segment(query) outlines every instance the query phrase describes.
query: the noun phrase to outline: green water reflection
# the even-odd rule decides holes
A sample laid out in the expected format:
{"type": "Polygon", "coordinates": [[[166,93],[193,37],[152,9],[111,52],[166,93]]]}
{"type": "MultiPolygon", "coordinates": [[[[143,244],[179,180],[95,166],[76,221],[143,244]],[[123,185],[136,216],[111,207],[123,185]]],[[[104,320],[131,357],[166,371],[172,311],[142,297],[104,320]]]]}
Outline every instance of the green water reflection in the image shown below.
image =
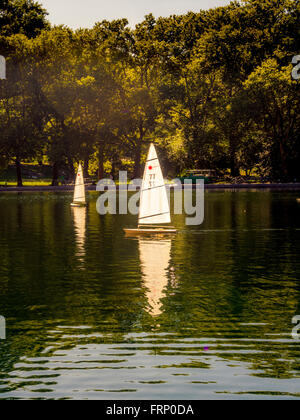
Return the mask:
{"type": "Polygon", "coordinates": [[[291,339],[292,318],[300,312],[300,236],[299,205],[296,201],[297,193],[259,192],[209,192],[205,194],[205,223],[199,227],[186,227],[184,216],[173,216],[173,222],[180,232],[175,237],[162,239],[140,238],[125,238],[122,227],[136,224],[135,216],[99,216],[96,211],[97,193],[89,193],[89,208],[70,209],[72,194],[0,194],[0,314],[7,318],[7,339],[0,342],[0,398],[47,398],[166,399],[300,397],[300,374],[299,341],[291,339]]]}

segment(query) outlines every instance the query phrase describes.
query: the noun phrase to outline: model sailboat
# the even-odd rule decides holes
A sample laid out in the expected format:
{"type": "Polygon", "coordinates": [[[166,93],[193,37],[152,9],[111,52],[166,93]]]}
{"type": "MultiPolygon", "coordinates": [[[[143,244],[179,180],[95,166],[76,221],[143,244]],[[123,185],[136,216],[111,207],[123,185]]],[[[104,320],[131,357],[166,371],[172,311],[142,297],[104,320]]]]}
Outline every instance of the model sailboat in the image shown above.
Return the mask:
{"type": "Polygon", "coordinates": [[[124,229],[127,234],[162,234],[176,233],[176,228],[165,226],[158,226],[161,224],[171,224],[170,208],[166,188],[163,177],[162,172],[155,148],[153,144],[151,144],[147,159],[142,186],[141,191],[140,199],[139,220],[137,229],[124,229]]]}
{"type": "Polygon", "coordinates": [[[80,164],[79,163],[78,171],[76,177],[75,185],[73,203],[70,205],[74,207],[79,207],[86,206],[85,188],[84,181],[82,165],[80,164]]]}

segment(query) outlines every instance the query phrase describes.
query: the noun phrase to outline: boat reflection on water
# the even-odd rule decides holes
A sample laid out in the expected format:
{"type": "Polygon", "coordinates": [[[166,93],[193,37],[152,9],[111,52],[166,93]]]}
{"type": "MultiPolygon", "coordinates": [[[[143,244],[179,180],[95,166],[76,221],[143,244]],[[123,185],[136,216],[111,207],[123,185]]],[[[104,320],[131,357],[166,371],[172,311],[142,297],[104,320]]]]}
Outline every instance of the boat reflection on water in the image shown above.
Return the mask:
{"type": "Polygon", "coordinates": [[[85,249],[86,235],[86,227],[87,211],[85,207],[73,207],[71,211],[73,216],[75,235],[76,243],[77,247],[76,256],[79,260],[83,262],[86,253],[85,249]]]}
{"type": "Polygon", "coordinates": [[[143,238],[139,238],[139,247],[141,266],[144,279],[144,284],[147,290],[146,294],[149,305],[149,313],[153,316],[161,315],[162,309],[161,311],[162,304],[161,300],[164,296],[164,292],[168,282],[168,271],[170,263],[171,245],[171,239],[164,239],[154,240],[143,238]]]}

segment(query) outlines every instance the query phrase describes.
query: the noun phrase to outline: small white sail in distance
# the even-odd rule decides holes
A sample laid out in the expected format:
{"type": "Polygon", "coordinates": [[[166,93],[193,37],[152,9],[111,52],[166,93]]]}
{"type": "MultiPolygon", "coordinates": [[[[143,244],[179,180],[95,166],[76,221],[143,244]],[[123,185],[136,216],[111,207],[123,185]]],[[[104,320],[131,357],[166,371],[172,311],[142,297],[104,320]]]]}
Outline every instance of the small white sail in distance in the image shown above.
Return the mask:
{"type": "Polygon", "coordinates": [[[166,224],[171,223],[170,208],[166,189],[162,172],[155,148],[153,144],[151,144],[147,159],[142,186],[140,198],[139,221],[139,225],[166,224]]]}
{"type": "Polygon", "coordinates": [[[76,177],[74,193],[73,204],[84,204],[86,203],[85,190],[84,180],[83,173],[82,165],[80,164],[79,163],[78,170],[76,177]]]}

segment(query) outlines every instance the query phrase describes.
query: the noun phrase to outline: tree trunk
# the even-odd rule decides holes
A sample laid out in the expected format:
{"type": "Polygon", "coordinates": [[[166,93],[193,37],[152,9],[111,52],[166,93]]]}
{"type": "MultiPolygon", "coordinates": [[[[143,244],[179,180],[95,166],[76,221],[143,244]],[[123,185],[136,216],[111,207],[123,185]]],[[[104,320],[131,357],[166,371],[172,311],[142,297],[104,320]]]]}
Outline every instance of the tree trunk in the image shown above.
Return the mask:
{"type": "Polygon", "coordinates": [[[98,180],[102,180],[104,177],[104,156],[103,145],[100,145],[98,151],[98,180]]]}
{"type": "Polygon", "coordinates": [[[237,167],[236,154],[236,149],[235,140],[231,140],[230,143],[230,166],[231,176],[234,177],[238,176],[240,175],[238,165],[237,167]]]}
{"type": "Polygon", "coordinates": [[[58,186],[58,181],[59,173],[58,164],[56,161],[53,165],[52,180],[52,186],[58,186]]]}
{"type": "Polygon", "coordinates": [[[141,174],[141,140],[139,139],[136,147],[134,163],[134,171],[133,178],[136,179],[140,178],[141,174]]]}
{"type": "Polygon", "coordinates": [[[68,176],[69,180],[73,180],[75,177],[75,172],[73,162],[69,157],[68,162],[68,176]]]}
{"type": "Polygon", "coordinates": [[[20,163],[19,159],[16,159],[16,163],[15,161],[16,167],[17,179],[17,183],[18,187],[23,187],[22,176],[21,161],[20,163]]]}
{"type": "Polygon", "coordinates": [[[84,167],[83,169],[84,173],[84,177],[87,178],[89,177],[88,168],[89,170],[89,157],[87,157],[89,156],[85,157],[84,162],[84,167]]]}
{"type": "Polygon", "coordinates": [[[239,170],[239,169],[236,164],[236,160],[235,155],[234,153],[232,156],[231,154],[230,161],[230,169],[231,175],[232,177],[236,177],[240,175],[239,170]]]}
{"type": "Polygon", "coordinates": [[[287,161],[287,157],[285,149],[284,143],[281,139],[279,142],[280,146],[280,153],[281,161],[281,165],[283,176],[285,180],[288,179],[288,170],[287,161]]]}
{"type": "Polygon", "coordinates": [[[115,169],[116,167],[115,158],[114,156],[112,160],[112,164],[111,175],[112,179],[115,179],[115,169]]]}

